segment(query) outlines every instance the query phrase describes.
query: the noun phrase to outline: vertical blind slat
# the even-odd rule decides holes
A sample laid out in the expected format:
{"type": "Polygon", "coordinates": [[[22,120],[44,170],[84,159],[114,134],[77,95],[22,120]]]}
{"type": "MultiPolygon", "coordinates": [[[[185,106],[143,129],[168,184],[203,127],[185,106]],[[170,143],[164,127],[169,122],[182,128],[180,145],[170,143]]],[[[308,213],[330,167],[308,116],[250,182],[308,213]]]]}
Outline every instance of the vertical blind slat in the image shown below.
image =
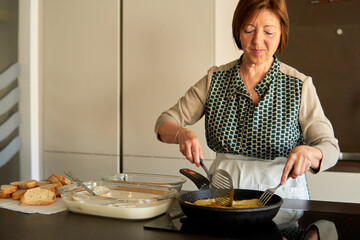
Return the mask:
{"type": "Polygon", "coordinates": [[[3,89],[17,79],[19,74],[19,68],[18,63],[15,63],[12,65],[4,71],[5,72],[0,73],[0,90],[3,89]]]}
{"type": "Polygon", "coordinates": [[[11,116],[5,123],[0,126],[0,141],[1,141],[7,137],[7,136],[11,134],[11,132],[15,130],[18,126],[19,128],[20,121],[20,117],[18,112],[17,112],[11,116]]]}
{"type": "Polygon", "coordinates": [[[15,88],[7,95],[2,99],[0,101],[0,116],[5,113],[19,101],[19,89],[17,88],[15,88]]]}
{"type": "MultiPolygon", "coordinates": [[[[19,67],[17,62],[8,68],[0,74],[0,91],[3,90],[2,93],[7,94],[0,99],[0,116],[7,117],[2,120],[6,121],[0,125],[0,142],[2,141],[11,135],[15,129],[19,127],[20,123],[20,116],[19,112],[14,113],[8,117],[3,114],[6,114],[13,106],[19,102],[19,90],[16,86],[8,93],[4,90],[17,80],[19,73],[19,67]]],[[[20,137],[16,136],[14,139],[0,151],[0,168],[6,164],[20,149],[20,137]]]]}
{"type": "Polygon", "coordinates": [[[18,136],[12,140],[0,153],[0,168],[8,162],[20,149],[20,137],[18,136]]]}

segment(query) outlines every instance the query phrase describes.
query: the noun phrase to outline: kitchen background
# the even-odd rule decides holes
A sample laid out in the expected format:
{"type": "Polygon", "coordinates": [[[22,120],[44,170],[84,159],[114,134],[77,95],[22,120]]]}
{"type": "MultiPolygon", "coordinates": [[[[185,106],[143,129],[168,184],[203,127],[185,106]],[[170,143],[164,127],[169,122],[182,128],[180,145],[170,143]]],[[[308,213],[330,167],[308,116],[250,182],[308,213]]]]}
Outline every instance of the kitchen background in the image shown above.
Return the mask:
{"type": "MultiPolygon", "coordinates": [[[[30,178],[41,179],[51,174],[71,170],[83,180],[92,180],[118,172],[142,172],[177,175],[180,168],[196,168],[182,157],[176,145],[163,144],[157,141],[153,130],[156,119],[161,112],[174,104],[189,87],[201,78],[212,65],[219,65],[238,58],[241,54],[232,40],[231,23],[237,0],[103,0],[0,0],[0,94],[0,105],[10,90],[3,94],[1,84],[5,76],[9,75],[9,67],[13,66],[11,73],[15,78],[11,91],[18,87],[20,92],[19,105],[6,113],[13,116],[18,109],[20,113],[19,127],[12,131],[10,137],[1,137],[0,181],[4,182],[30,178]],[[20,151],[13,151],[10,158],[5,160],[5,147],[19,135],[21,140],[20,151]]],[[[358,42],[359,15],[354,13],[359,7],[359,1],[352,0],[323,4],[312,4],[308,1],[297,1],[303,11],[313,14],[329,13],[322,22],[315,24],[317,29],[325,29],[331,37],[340,40],[350,38],[350,42],[358,42]],[[344,21],[337,22],[332,19],[343,8],[350,9],[344,21]]],[[[327,171],[318,175],[308,174],[311,199],[352,202],[360,202],[359,172],[327,171]]],[[[215,155],[210,149],[206,148],[203,120],[190,128],[197,132],[204,148],[205,163],[209,166],[215,155]]],[[[288,58],[296,51],[313,50],[313,46],[303,45],[299,48],[290,46],[279,56],[280,60],[288,58]]],[[[305,15],[294,14],[294,29],[308,30],[312,23],[298,24],[305,15]]],[[[359,66],[359,48],[354,45],[353,53],[355,58],[346,60],[350,62],[350,66],[359,66]]],[[[359,99],[352,97],[352,107],[359,112],[359,99]]],[[[183,189],[195,189],[194,185],[188,180],[183,189]]],[[[288,1],[290,11],[296,12],[297,7],[292,5],[295,1],[288,1]]],[[[0,130],[4,123],[4,113],[0,111],[0,130]]],[[[290,36],[290,42],[302,37],[301,30],[297,38],[290,36]]],[[[353,78],[360,76],[356,67],[353,78]]],[[[304,31],[304,35],[310,36],[314,32],[304,31]]],[[[352,93],[359,88],[356,81],[352,93]]],[[[315,85],[324,86],[314,78],[315,85]]],[[[323,54],[331,53],[330,47],[323,54]]],[[[298,69],[307,68],[294,64],[298,69]]],[[[317,43],[322,44],[321,39],[315,39],[317,43]]],[[[354,115],[354,123],[360,115],[354,115]]],[[[356,151],[350,156],[358,157],[356,151]]],[[[359,143],[353,143],[355,147],[359,148],[359,143]]],[[[344,41],[337,44],[344,47],[344,41]]],[[[339,51],[339,57],[346,53],[339,51]]],[[[349,126],[345,120],[343,125],[349,126]]],[[[352,132],[357,134],[358,128],[352,132]]],[[[330,117],[334,115],[331,109],[330,117]]]]}

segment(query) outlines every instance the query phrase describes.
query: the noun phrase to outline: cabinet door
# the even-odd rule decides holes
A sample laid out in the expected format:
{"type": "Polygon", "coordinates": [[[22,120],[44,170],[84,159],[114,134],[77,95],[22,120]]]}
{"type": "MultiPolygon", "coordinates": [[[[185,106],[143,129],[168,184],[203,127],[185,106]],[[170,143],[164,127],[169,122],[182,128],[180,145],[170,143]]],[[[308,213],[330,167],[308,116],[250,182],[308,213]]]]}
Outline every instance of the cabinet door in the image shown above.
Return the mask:
{"type": "Polygon", "coordinates": [[[43,143],[44,151],[43,158],[44,178],[53,173],[62,174],[63,170],[71,170],[81,178],[95,180],[101,176],[115,173],[119,170],[120,97],[120,0],[108,0],[104,1],[92,0],[45,0],[43,8],[43,118],[43,143]]]}
{"type": "Polygon", "coordinates": [[[44,5],[44,18],[43,81],[43,102],[44,120],[43,124],[44,152],[64,152],[90,154],[118,154],[119,144],[119,108],[120,44],[120,0],[114,0],[100,1],[96,0],[45,0],[44,5]]]}
{"type": "Polygon", "coordinates": [[[63,175],[63,172],[68,170],[72,172],[80,179],[84,181],[99,181],[102,177],[114,174],[118,172],[117,169],[119,168],[118,163],[118,156],[110,155],[101,155],[77,154],[73,154],[58,152],[45,152],[44,157],[46,160],[43,165],[44,169],[43,177],[46,178],[51,175],[55,173],[63,175]]]}
{"type": "MultiPolygon", "coordinates": [[[[214,62],[213,13],[213,1],[205,0],[125,0],[123,5],[124,9],[123,14],[123,70],[123,127],[124,171],[130,164],[131,158],[142,157],[157,164],[156,157],[171,159],[183,158],[176,145],[163,144],[157,140],[154,131],[154,127],[157,117],[165,110],[174,105],[187,89],[203,77],[214,62]]],[[[205,139],[204,122],[202,120],[190,128],[197,133],[204,149],[205,158],[213,158],[213,152],[207,148],[205,139]]],[[[159,163],[160,171],[163,166],[159,163]]]]}

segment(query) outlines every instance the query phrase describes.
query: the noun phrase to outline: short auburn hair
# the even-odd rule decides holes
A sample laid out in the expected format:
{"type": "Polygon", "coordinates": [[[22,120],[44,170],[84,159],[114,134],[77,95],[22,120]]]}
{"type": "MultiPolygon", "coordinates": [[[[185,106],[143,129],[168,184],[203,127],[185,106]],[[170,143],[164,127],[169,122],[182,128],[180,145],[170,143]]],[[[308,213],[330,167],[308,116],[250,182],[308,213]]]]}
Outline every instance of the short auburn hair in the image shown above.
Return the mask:
{"type": "Polygon", "coordinates": [[[285,0],[240,0],[235,10],[233,18],[232,27],[233,37],[235,41],[238,48],[242,50],[242,46],[240,40],[240,32],[244,25],[256,14],[260,11],[265,9],[269,10],[273,13],[278,17],[280,21],[281,31],[281,35],[280,42],[278,48],[280,53],[286,46],[288,41],[289,33],[289,19],[285,0]]]}

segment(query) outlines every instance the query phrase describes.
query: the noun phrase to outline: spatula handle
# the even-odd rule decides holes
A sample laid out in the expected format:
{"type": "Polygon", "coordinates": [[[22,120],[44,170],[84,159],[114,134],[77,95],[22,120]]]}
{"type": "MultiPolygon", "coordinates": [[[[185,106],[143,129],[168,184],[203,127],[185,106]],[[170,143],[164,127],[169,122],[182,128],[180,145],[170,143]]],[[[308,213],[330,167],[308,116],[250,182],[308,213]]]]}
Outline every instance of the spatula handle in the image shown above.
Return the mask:
{"type": "Polygon", "coordinates": [[[204,161],[201,157],[199,160],[200,160],[200,164],[201,166],[204,170],[208,177],[208,179],[211,183],[211,175],[207,168],[203,162],[204,161]]]}
{"type": "Polygon", "coordinates": [[[208,179],[199,173],[190,169],[184,168],[182,169],[180,169],[180,173],[182,174],[191,180],[196,185],[198,189],[205,188],[209,188],[209,185],[210,183],[208,179]]]}

